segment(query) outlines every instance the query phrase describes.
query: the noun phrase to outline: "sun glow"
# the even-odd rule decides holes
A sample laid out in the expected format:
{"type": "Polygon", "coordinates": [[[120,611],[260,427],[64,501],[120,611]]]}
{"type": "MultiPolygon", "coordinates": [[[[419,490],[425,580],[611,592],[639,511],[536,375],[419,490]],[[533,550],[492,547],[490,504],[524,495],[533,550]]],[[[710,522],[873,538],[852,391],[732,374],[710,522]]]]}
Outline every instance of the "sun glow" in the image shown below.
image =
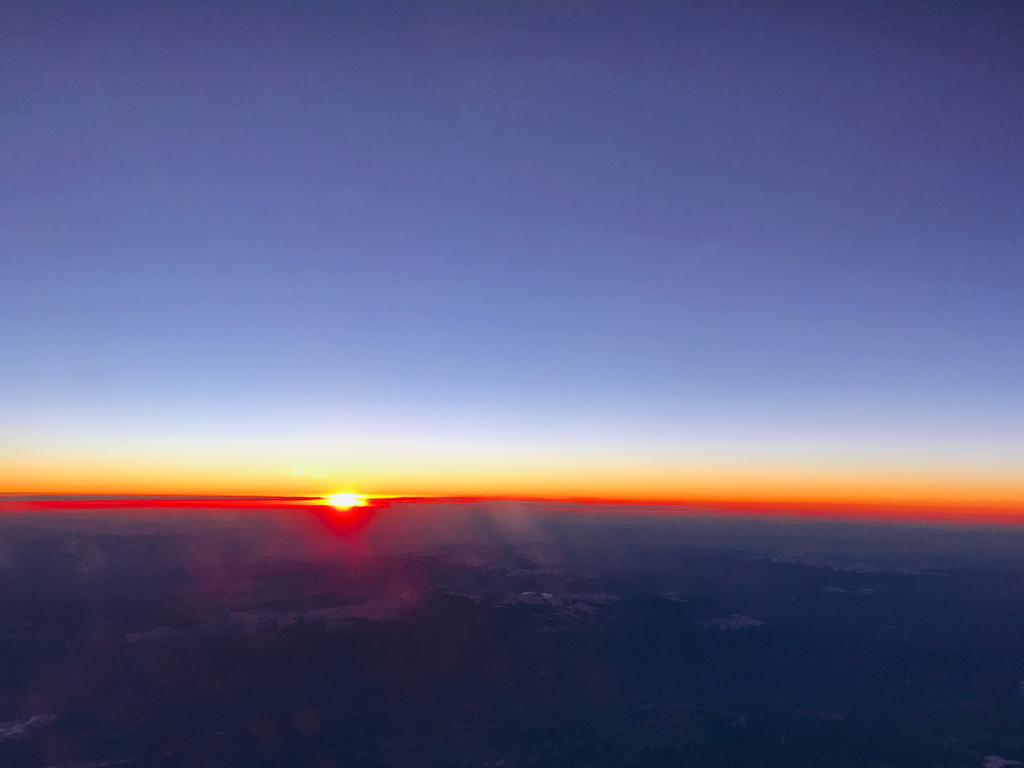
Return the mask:
{"type": "Polygon", "coordinates": [[[348,492],[342,492],[329,495],[325,497],[326,502],[331,506],[339,510],[347,510],[354,507],[363,506],[367,504],[366,498],[362,495],[348,492]]]}

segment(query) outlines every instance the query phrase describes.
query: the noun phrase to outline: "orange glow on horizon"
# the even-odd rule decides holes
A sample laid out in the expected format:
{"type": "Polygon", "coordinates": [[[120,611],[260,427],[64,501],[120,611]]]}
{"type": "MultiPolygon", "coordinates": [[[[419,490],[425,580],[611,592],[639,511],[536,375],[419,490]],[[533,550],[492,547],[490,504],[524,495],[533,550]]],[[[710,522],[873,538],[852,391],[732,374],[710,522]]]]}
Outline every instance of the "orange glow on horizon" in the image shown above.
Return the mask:
{"type": "Polygon", "coordinates": [[[274,499],[344,511],[390,499],[446,500],[459,499],[544,501],[577,504],[658,506],[666,511],[676,508],[879,516],[934,514],[968,517],[1024,518],[1024,471],[1007,464],[1000,469],[947,466],[846,466],[793,462],[742,466],[708,462],[704,465],[605,462],[503,463],[487,461],[476,464],[426,458],[352,465],[319,478],[292,475],[285,467],[254,461],[185,461],[180,458],[92,456],[51,456],[8,460],[0,469],[0,510],[8,509],[13,496],[63,495],[184,497],[225,499],[229,496],[274,499]]]}
{"type": "Polygon", "coordinates": [[[1018,489],[965,483],[953,489],[948,482],[931,487],[924,483],[874,483],[856,487],[842,483],[773,484],[769,487],[756,483],[738,482],[730,487],[663,488],[625,484],[617,487],[596,483],[591,487],[567,483],[519,483],[494,486],[483,483],[460,483],[446,489],[435,485],[375,488],[365,494],[343,493],[322,495],[269,484],[242,488],[202,483],[197,485],[154,483],[86,483],[71,486],[61,483],[24,487],[0,488],[0,497],[81,496],[123,497],[249,497],[302,499],[304,504],[320,504],[343,510],[365,505],[374,499],[449,499],[456,498],[593,503],[604,504],[674,505],[749,508],[866,507],[999,509],[1024,513],[1024,495],[1018,489]]]}

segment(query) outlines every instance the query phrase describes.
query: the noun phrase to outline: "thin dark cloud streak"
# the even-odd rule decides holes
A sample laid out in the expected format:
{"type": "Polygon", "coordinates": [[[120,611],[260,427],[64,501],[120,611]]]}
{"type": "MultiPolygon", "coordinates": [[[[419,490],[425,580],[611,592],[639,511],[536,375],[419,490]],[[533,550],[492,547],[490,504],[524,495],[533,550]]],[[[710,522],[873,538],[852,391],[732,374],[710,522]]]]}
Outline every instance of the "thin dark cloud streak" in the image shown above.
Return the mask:
{"type": "Polygon", "coordinates": [[[67,512],[94,513],[115,513],[179,512],[211,517],[226,513],[257,515],[264,512],[300,513],[313,516],[337,533],[361,529],[372,522],[377,512],[390,508],[400,517],[403,509],[429,513],[431,507],[446,514],[454,508],[465,507],[468,514],[497,519],[507,518],[510,508],[523,517],[553,515],[596,515],[616,517],[774,516],[781,518],[831,518],[839,520],[878,520],[1013,525],[1024,524],[1024,509],[1003,505],[959,505],[892,503],[827,503],[776,501],[681,500],[661,501],[618,499],[479,496],[366,496],[360,505],[340,510],[332,506],[326,496],[74,496],[9,494],[0,496],[0,514],[17,515],[67,512]]]}

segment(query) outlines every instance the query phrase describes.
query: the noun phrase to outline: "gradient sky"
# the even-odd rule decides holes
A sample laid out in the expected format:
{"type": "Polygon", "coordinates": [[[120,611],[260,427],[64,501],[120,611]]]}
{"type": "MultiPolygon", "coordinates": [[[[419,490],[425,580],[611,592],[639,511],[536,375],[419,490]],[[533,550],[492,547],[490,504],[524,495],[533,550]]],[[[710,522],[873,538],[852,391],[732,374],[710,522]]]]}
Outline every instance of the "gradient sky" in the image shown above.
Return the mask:
{"type": "Polygon", "coordinates": [[[366,492],[675,498],[916,501],[1024,505],[1024,8],[1017,2],[482,2],[33,2],[0,3],[0,490],[22,492],[366,492]]]}

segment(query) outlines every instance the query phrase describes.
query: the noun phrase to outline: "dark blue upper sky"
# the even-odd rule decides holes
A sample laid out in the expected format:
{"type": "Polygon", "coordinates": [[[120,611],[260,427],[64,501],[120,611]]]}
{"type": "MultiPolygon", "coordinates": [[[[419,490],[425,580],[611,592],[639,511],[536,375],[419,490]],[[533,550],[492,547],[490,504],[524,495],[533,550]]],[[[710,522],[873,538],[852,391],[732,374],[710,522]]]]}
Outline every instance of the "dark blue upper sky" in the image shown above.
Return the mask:
{"type": "Polygon", "coordinates": [[[809,452],[846,440],[878,446],[908,441],[906,458],[935,439],[1023,458],[1024,314],[1024,9],[1019,3],[268,2],[135,2],[4,2],[0,12],[0,409],[8,426],[7,451],[65,449],[104,440],[128,447],[177,429],[229,445],[258,422],[316,442],[324,455],[339,421],[362,437],[411,429],[427,447],[437,430],[454,430],[467,446],[505,430],[523,441],[636,446],[648,436],[666,455],[729,436],[733,452],[771,440],[809,452]]]}

